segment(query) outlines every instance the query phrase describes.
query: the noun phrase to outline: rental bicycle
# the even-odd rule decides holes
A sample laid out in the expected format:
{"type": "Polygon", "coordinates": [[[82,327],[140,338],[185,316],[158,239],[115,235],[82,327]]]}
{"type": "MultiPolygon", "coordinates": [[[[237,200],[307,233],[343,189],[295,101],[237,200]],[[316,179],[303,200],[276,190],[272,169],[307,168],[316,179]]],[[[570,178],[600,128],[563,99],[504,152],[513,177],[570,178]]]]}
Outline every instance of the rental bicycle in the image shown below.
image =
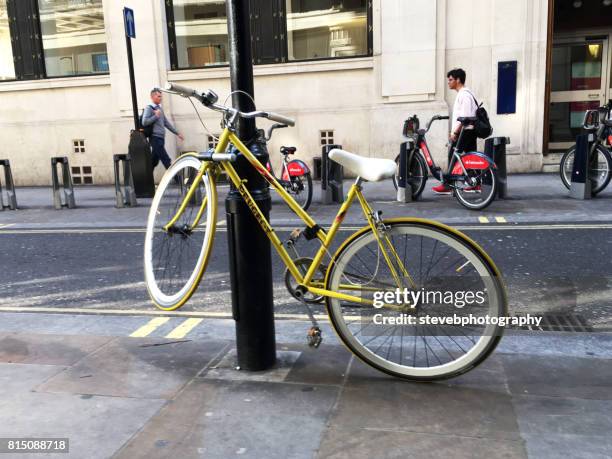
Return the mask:
{"type": "MultiPolygon", "coordinates": [[[[297,152],[296,147],[292,147],[282,146],[280,150],[282,161],[281,167],[282,171],[280,178],[276,175],[270,161],[266,165],[267,170],[272,173],[277,180],[289,194],[291,194],[305,211],[308,209],[312,201],[313,190],[312,177],[309,167],[302,161],[298,159],[289,160],[289,157],[297,152]]],[[[285,124],[276,123],[270,127],[265,138],[266,142],[270,140],[274,130],[289,127],[285,124]]]]}
{"type": "MultiPolygon", "coordinates": [[[[364,184],[391,178],[395,172],[395,163],[390,160],[365,158],[339,149],[331,150],[329,157],[357,175],[333,222],[327,230],[318,225],[239,139],[235,131],[237,119],[262,118],[293,126],[293,120],[278,114],[262,111],[246,113],[217,104],[218,98],[213,91],[201,93],[168,82],[166,90],[184,97],[197,99],[206,107],[222,114],[224,128],[215,151],[181,156],[168,170],[160,182],[149,212],[144,247],[144,265],[147,290],[155,306],[167,311],[177,309],[186,303],[196,290],[211,256],[217,221],[216,178],[223,170],[239,192],[294,279],[296,298],[324,296],[330,322],[340,339],[353,354],[372,367],[394,376],[414,380],[434,380],[457,376],[470,370],[485,360],[501,339],[503,326],[487,318],[507,316],[507,299],[500,272],[485,251],[467,236],[441,223],[415,218],[385,219],[370,206],[363,193],[364,184]],[[242,155],[282,198],[306,226],[291,233],[290,240],[318,241],[320,247],[307,266],[298,267],[274,229],[261,211],[233,166],[238,154],[242,155]],[[331,253],[333,243],[354,201],[359,203],[366,223],[331,253]],[[193,176],[186,187],[180,180],[193,176]],[[479,298],[467,307],[465,300],[479,298]],[[202,200],[192,199],[198,192],[202,200]]],[[[322,334],[308,301],[301,301],[312,323],[307,333],[309,345],[316,347],[321,343],[322,334]]]]}
{"type": "MultiPolygon", "coordinates": [[[[497,186],[496,166],[492,160],[482,153],[478,152],[463,152],[452,146],[452,156],[447,172],[443,173],[441,168],[436,165],[425,138],[434,122],[440,120],[449,120],[448,116],[435,115],[428,123],[425,129],[420,129],[419,116],[415,115],[404,122],[403,135],[409,139],[412,149],[408,153],[408,168],[410,172],[406,178],[408,186],[406,188],[411,190],[413,199],[418,199],[424,190],[428,177],[428,168],[434,178],[451,188],[458,201],[465,207],[471,210],[482,210],[491,204],[495,198],[497,186]]],[[[460,145],[465,131],[472,128],[477,119],[476,117],[464,117],[457,120],[462,123],[463,127],[456,145],[460,145]]],[[[397,172],[393,179],[394,187],[398,188],[400,160],[399,154],[396,158],[397,172]]]]}
{"type": "MultiPolygon", "coordinates": [[[[607,187],[612,177],[612,154],[609,152],[612,147],[612,99],[607,104],[595,110],[589,110],[585,112],[583,123],[584,132],[595,134],[595,140],[592,145],[589,154],[589,178],[593,184],[591,192],[593,196],[597,195],[607,187]]],[[[574,145],[566,151],[561,160],[560,165],[560,176],[562,181],[566,188],[570,189],[573,170],[576,145],[574,145]]]]}

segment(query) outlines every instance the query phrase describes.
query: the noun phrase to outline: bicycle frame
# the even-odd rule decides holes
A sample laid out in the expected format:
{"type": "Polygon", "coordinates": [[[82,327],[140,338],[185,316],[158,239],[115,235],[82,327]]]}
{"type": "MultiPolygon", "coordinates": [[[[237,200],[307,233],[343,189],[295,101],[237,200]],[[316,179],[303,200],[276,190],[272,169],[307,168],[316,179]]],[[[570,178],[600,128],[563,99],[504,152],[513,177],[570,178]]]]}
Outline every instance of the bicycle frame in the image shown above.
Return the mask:
{"type": "MultiPolygon", "coordinates": [[[[418,133],[414,139],[415,143],[415,147],[412,154],[421,154],[423,157],[433,177],[441,182],[446,184],[451,187],[455,187],[451,180],[447,178],[457,176],[456,166],[459,165],[463,176],[467,177],[468,173],[462,158],[467,155],[476,155],[488,162],[490,160],[478,152],[460,152],[455,145],[459,145],[466,129],[462,129],[454,146],[450,146],[452,149],[452,156],[445,175],[437,168],[433,157],[430,152],[425,136],[426,131],[422,130],[418,133]]],[[[412,155],[408,160],[412,162],[412,155]]],[[[496,165],[490,164],[494,167],[496,165]]]]}
{"type": "MultiPolygon", "coordinates": [[[[426,140],[424,134],[419,134],[415,143],[416,149],[419,153],[415,154],[421,154],[424,158],[427,165],[434,178],[444,183],[444,175],[437,168],[434,160],[431,154],[426,140]]],[[[467,175],[467,172],[461,160],[459,153],[455,147],[453,147],[453,154],[452,159],[448,166],[446,175],[449,175],[457,162],[462,165],[463,173],[467,175]]],[[[463,131],[459,134],[463,136],[463,131]]]]}
{"type": "MultiPolygon", "coordinates": [[[[404,266],[386,234],[379,234],[376,220],[372,209],[361,192],[361,178],[357,180],[351,187],[331,226],[327,232],[318,226],[316,222],[301,207],[266,168],[258,160],[234,133],[230,129],[224,128],[214,153],[224,153],[230,143],[235,146],[258,172],[276,191],[295,214],[312,230],[316,230],[316,237],[322,243],[305,275],[302,275],[272,227],[260,209],[230,161],[213,162],[204,161],[176,214],[164,228],[166,230],[178,221],[190,202],[205,173],[210,172],[216,176],[219,164],[246,202],[249,208],[281,258],[299,285],[304,287],[310,292],[314,294],[362,304],[372,305],[373,301],[368,299],[327,290],[323,282],[313,282],[313,277],[322,263],[325,256],[355,199],[359,201],[364,215],[376,238],[381,252],[398,287],[402,287],[401,277],[406,278],[415,289],[416,285],[404,266]],[[400,270],[395,267],[393,261],[400,270]]],[[[208,196],[203,202],[191,227],[194,228],[198,225],[208,201],[208,196]]],[[[362,289],[353,285],[341,284],[344,290],[378,290],[376,289],[362,289]]]]}

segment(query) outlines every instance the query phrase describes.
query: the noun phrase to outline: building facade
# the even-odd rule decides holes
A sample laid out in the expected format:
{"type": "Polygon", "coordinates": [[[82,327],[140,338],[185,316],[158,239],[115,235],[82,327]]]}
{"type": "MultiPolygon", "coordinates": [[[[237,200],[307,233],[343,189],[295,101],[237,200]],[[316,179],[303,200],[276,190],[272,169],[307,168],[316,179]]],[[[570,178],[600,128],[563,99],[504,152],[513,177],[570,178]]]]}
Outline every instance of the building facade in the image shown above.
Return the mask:
{"type": "MultiPolygon", "coordinates": [[[[611,72],[612,0],[325,0],[251,0],[256,107],[296,118],[296,128],[276,131],[270,145],[271,159],[278,164],[280,145],[296,145],[300,157],[309,163],[320,154],[321,144],[333,142],[365,156],[394,158],[399,150],[403,120],[417,113],[423,122],[436,114],[449,114],[455,95],[446,88],[446,71],[458,66],[467,70],[467,83],[488,110],[496,135],[511,137],[507,165],[512,172],[535,172],[559,162],[557,153],[568,146],[580,127],[582,113],[612,97],[611,72]]],[[[126,152],[133,120],[122,7],[127,6],[135,10],[136,38],[133,43],[139,111],[147,104],[150,89],[170,81],[200,89],[212,88],[223,102],[230,92],[225,0],[128,0],[120,4],[111,0],[0,0],[0,158],[10,158],[17,185],[49,185],[51,156],[69,156],[76,183],[109,184],[113,179],[112,154],[126,152]]],[[[208,130],[204,129],[188,100],[165,95],[164,110],[186,138],[180,145],[170,133],[166,144],[170,153],[207,149],[220,131],[218,114],[197,107],[208,130]]],[[[432,128],[429,141],[437,161],[445,163],[448,123],[440,122],[432,128]]]]}

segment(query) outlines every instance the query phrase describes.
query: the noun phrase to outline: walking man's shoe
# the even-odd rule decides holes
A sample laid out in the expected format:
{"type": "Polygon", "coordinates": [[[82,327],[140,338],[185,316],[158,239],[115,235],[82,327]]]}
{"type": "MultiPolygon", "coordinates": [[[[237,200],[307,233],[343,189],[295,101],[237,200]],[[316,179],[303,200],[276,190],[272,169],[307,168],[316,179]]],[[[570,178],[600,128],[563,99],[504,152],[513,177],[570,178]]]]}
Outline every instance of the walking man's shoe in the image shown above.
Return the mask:
{"type": "Polygon", "coordinates": [[[437,194],[442,195],[450,195],[452,191],[451,190],[447,185],[443,184],[442,184],[432,188],[432,191],[437,194]]]}

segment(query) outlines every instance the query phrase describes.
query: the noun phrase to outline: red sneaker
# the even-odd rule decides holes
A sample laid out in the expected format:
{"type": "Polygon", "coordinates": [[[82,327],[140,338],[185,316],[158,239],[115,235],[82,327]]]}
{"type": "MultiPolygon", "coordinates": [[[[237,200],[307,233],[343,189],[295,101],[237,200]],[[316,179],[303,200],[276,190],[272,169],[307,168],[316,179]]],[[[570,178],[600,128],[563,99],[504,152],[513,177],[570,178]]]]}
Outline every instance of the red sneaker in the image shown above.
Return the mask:
{"type": "Polygon", "coordinates": [[[479,193],[483,190],[481,190],[481,185],[476,185],[478,186],[471,187],[467,187],[463,189],[464,192],[469,193],[479,193]]]}
{"type": "Polygon", "coordinates": [[[432,191],[437,194],[444,195],[450,195],[452,192],[450,188],[446,185],[445,184],[441,184],[432,188],[432,191]]]}

